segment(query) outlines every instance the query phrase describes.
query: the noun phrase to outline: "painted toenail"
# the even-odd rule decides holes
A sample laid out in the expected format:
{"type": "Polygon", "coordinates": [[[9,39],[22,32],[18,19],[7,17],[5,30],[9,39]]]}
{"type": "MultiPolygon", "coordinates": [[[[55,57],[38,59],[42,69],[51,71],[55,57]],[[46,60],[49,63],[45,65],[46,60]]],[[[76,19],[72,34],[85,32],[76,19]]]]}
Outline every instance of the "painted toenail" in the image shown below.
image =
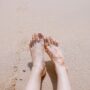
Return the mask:
{"type": "Polygon", "coordinates": [[[42,39],[43,37],[44,36],[40,33],[38,33],[39,38],[42,39]]]}

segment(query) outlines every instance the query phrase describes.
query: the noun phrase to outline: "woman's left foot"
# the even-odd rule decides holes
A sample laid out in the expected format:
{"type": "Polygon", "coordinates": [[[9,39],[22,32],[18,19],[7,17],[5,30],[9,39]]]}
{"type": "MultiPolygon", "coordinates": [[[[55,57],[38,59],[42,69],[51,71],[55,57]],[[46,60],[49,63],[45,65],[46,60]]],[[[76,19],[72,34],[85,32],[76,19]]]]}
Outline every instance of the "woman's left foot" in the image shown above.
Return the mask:
{"type": "Polygon", "coordinates": [[[36,34],[35,33],[32,37],[32,40],[30,41],[30,45],[29,45],[32,58],[33,62],[33,68],[37,68],[34,70],[38,70],[36,71],[39,72],[42,78],[44,75],[45,77],[46,71],[44,57],[44,38],[42,34],[40,33],[36,34]]]}

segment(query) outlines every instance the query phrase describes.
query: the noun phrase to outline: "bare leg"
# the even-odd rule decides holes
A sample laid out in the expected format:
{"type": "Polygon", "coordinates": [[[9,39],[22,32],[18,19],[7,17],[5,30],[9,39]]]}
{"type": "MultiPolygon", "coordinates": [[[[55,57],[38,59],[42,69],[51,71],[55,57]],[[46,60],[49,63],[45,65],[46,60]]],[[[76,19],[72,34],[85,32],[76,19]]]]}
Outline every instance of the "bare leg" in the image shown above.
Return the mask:
{"type": "Polygon", "coordinates": [[[41,83],[41,79],[45,74],[45,69],[44,54],[44,44],[43,35],[39,33],[40,34],[34,34],[32,37],[32,39],[30,43],[30,49],[33,62],[33,65],[30,77],[30,79],[26,88],[26,90],[40,90],[41,83]]]}
{"type": "Polygon", "coordinates": [[[64,64],[64,59],[62,54],[59,48],[59,46],[57,42],[55,41],[57,40],[53,40],[53,39],[49,37],[50,38],[46,38],[45,41],[45,49],[48,54],[53,62],[54,62],[55,66],[55,68],[57,75],[58,81],[57,90],[71,90],[71,88],[68,77],[66,68],[64,64]]]}

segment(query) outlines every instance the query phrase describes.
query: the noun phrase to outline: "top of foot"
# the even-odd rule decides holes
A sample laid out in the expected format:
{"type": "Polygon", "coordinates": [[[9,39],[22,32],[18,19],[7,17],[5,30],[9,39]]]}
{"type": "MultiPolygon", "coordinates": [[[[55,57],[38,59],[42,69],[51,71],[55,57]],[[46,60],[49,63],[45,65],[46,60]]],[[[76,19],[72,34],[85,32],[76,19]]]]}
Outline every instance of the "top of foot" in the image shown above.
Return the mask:
{"type": "Polygon", "coordinates": [[[58,62],[60,64],[64,64],[64,62],[63,58],[64,58],[60,49],[59,44],[58,42],[50,37],[48,37],[44,40],[45,44],[45,50],[49,56],[54,62],[58,62]]]}

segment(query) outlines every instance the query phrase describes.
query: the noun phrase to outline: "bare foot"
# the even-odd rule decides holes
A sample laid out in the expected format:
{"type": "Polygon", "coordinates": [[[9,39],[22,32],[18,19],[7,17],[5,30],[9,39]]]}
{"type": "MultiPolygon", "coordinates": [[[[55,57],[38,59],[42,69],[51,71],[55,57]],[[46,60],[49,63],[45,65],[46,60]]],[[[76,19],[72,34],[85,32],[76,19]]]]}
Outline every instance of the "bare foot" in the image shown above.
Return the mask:
{"type": "Polygon", "coordinates": [[[57,66],[64,66],[64,58],[60,49],[59,45],[57,41],[52,39],[53,38],[49,37],[45,39],[44,40],[45,43],[44,47],[45,45],[45,50],[51,59],[52,61],[53,59],[54,64],[57,66]]]}
{"type": "Polygon", "coordinates": [[[35,67],[40,74],[42,78],[45,74],[46,72],[45,66],[44,55],[44,39],[42,34],[40,33],[36,34],[35,33],[32,37],[32,39],[29,46],[30,46],[30,49],[33,62],[33,67],[34,69],[35,67]]]}

